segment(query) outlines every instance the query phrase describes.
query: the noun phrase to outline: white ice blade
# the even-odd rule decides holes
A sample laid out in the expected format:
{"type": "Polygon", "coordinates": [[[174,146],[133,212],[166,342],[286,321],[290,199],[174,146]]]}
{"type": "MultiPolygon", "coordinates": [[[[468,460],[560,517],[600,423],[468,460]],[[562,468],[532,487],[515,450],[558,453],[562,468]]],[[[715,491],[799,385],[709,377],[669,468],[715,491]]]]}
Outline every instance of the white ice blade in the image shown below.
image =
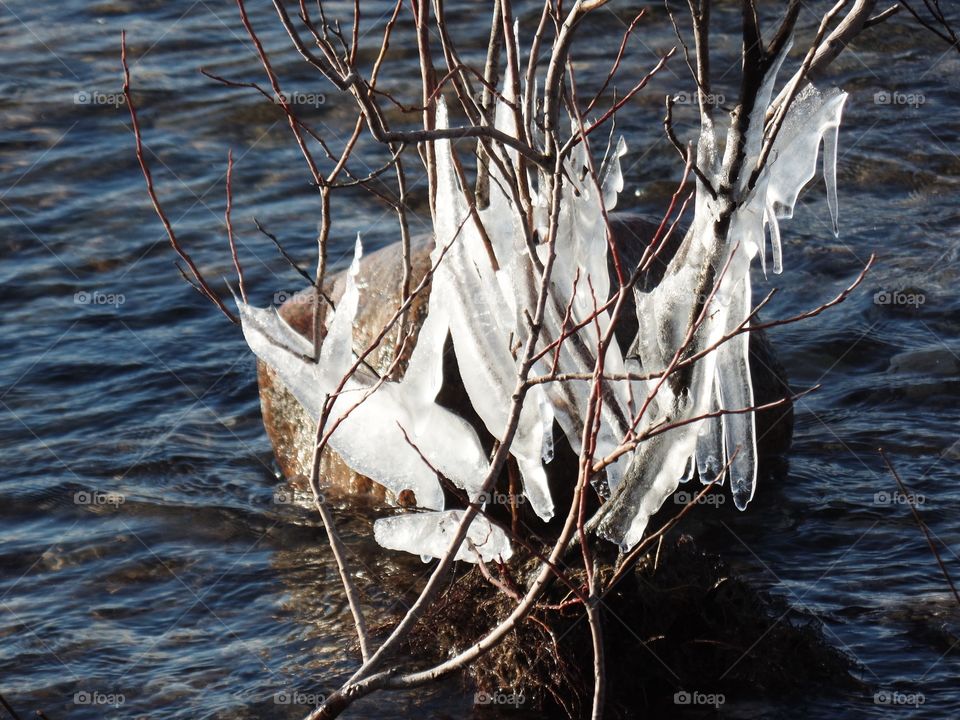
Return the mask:
{"type": "MultiPolygon", "coordinates": [[[[425,560],[442,557],[448,552],[457,528],[463,517],[463,510],[449,510],[440,512],[409,513],[376,520],[374,524],[374,537],[378,544],[387,549],[402,551],[421,556],[425,560]]],[[[478,515],[471,523],[464,541],[459,548],[454,559],[476,564],[480,558],[485,562],[510,560],[513,553],[509,539],[502,529],[492,524],[483,515],[478,515]]]]}
{"type": "Polygon", "coordinates": [[[346,274],[345,288],[337,307],[322,346],[319,363],[327,374],[343,376],[354,363],[353,342],[353,326],[359,305],[359,292],[356,281],[359,271],[359,264],[363,254],[362,242],[359,233],[356,239],[353,260],[346,274]]]}

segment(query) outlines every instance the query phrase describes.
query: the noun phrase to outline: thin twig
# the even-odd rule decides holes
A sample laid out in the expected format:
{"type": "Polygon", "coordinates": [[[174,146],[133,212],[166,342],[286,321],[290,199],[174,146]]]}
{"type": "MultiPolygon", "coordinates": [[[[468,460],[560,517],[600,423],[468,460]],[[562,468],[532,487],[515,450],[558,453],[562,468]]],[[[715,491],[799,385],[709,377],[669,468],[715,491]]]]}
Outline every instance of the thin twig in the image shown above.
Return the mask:
{"type": "Polygon", "coordinates": [[[17,713],[13,708],[7,701],[1,693],[0,695],[0,703],[10,715],[14,720],[21,720],[20,716],[17,713]]]}
{"type": "Polygon", "coordinates": [[[920,516],[913,498],[893,465],[882,448],[878,450],[886,465],[893,476],[901,493],[907,501],[912,514],[916,522],[923,532],[925,539],[939,566],[941,571],[949,586],[959,607],[960,605],[960,595],[934,542],[927,526],[920,516]]]}
{"type": "Polygon", "coordinates": [[[245,287],[244,278],[237,251],[231,219],[232,201],[232,181],[233,161],[232,148],[228,152],[228,160],[226,178],[226,198],[225,221],[230,249],[235,268],[237,273],[240,292],[243,302],[247,304],[247,298],[245,287]]]}
{"type": "MultiPolygon", "coordinates": [[[[121,60],[124,81],[122,91],[129,111],[136,144],[136,156],[146,183],[147,191],[154,208],[164,227],[171,245],[176,253],[187,265],[193,280],[188,280],[199,292],[216,305],[221,312],[234,324],[239,324],[239,320],[225,305],[219,296],[209,285],[202,275],[191,257],[181,246],[170,222],[160,202],[155,189],[150,169],[145,158],[141,131],[135,106],[133,102],[130,86],[130,73],[127,61],[126,32],[121,31],[121,60]]],[[[180,272],[186,277],[185,272],[180,272]]]]}

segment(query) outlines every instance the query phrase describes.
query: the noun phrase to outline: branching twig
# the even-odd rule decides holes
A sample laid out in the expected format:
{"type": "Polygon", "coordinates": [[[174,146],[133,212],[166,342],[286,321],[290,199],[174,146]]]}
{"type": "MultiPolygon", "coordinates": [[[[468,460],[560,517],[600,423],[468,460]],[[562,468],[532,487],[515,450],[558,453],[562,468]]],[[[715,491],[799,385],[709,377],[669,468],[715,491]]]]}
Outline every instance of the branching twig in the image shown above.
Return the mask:
{"type": "MultiPolygon", "coordinates": [[[[141,131],[130,87],[130,74],[126,54],[126,32],[121,32],[121,59],[124,80],[122,90],[131,118],[131,122],[136,144],[136,156],[146,183],[147,191],[154,208],[164,227],[171,245],[178,256],[187,264],[193,279],[186,278],[200,293],[216,305],[221,312],[233,323],[238,324],[238,320],[203,277],[190,255],[183,249],[161,204],[155,190],[151,172],[145,158],[141,131]]],[[[182,268],[180,273],[187,277],[182,268]]]]}

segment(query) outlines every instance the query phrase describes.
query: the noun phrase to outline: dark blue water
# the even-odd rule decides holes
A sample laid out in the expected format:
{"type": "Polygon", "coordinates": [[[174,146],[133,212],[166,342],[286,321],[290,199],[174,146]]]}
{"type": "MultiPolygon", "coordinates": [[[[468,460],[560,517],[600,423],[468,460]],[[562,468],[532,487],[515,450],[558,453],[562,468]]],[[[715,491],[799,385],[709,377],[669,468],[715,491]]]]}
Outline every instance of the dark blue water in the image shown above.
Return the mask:
{"type": "MultiPolygon", "coordinates": [[[[25,716],[41,708],[52,718],[299,717],[314,695],[331,690],[355,662],[349,615],[317,518],[304,506],[273,502],[278,480],[260,418],[253,361],[238,331],[178,278],[162,228],[153,216],[135,160],[127,110],[111,100],[120,90],[119,33],[128,30],[134,88],[156,184],[182,239],[211,281],[233,276],[222,222],[227,148],[235,152],[234,215],[251,296],[261,305],[300,282],[251,225],[254,214],[309,266],[320,205],[279,110],[250,92],[224,89],[196,72],[200,65],[236,80],[264,80],[232,3],[90,2],[61,3],[0,2],[0,29],[6,69],[0,77],[0,313],[0,431],[3,465],[0,477],[0,691],[25,716]]],[[[796,388],[822,383],[824,389],[799,401],[795,447],[787,480],[761,486],[748,513],[717,517],[710,538],[737,570],[823,624],[827,640],[854,658],[869,692],[812,703],[811,717],[954,716],[960,713],[960,616],[929,550],[876,452],[881,444],[923,503],[920,510],[954,575],[960,578],[960,499],[955,470],[960,454],[960,304],[957,296],[960,169],[960,58],[899,19],[859,41],[836,65],[836,75],[851,95],[840,140],[841,236],[832,237],[820,182],[805,194],[785,234],[784,275],[754,278],[759,293],[780,286],[767,318],[787,316],[829,299],[852,279],[872,252],[878,266],[853,298],[813,320],[772,333],[796,388]]],[[[677,159],[660,131],[663,92],[691,88],[678,61],[620,119],[630,146],[622,205],[653,214],[662,209],[678,176],[677,159]]],[[[373,618],[386,619],[405,605],[423,567],[387,557],[368,540],[369,518],[340,508],[338,518],[373,618]]],[[[301,65],[267,7],[250,10],[287,88],[315,99],[302,110],[334,145],[352,129],[352,107],[301,65]]],[[[334,204],[334,262],[341,267],[357,230],[375,247],[396,240],[392,214],[363,191],[351,191],[334,204]]],[[[472,703],[452,684],[390,699],[390,716],[463,715],[472,703]]],[[[662,13],[653,9],[624,65],[625,78],[640,77],[674,41],[662,13]]],[[[417,79],[410,37],[398,38],[383,81],[412,99],[417,79]]],[[[579,77],[589,84],[616,49],[613,40],[587,43],[577,56],[579,77]]],[[[799,711],[795,704],[759,698],[722,706],[721,715],[753,717],[799,711]]],[[[473,48],[483,44],[476,13],[455,5],[453,29],[473,48]]],[[[615,37],[624,19],[603,11],[595,37],[615,37]]],[[[352,717],[382,717],[385,697],[358,703],[352,717]]],[[[375,168],[383,153],[364,147],[358,159],[375,168]]],[[[721,52],[735,52],[735,35],[717,32],[721,52]]],[[[733,29],[735,8],[722,8],[717,23],[733,29]]],[[[733,98],[736,67],[717,86],[733,98]]],[[[372,25],[387,6],[363,3],[372,25]]],[[[376,51],[380,32],[363,39],[376,51]]]]}

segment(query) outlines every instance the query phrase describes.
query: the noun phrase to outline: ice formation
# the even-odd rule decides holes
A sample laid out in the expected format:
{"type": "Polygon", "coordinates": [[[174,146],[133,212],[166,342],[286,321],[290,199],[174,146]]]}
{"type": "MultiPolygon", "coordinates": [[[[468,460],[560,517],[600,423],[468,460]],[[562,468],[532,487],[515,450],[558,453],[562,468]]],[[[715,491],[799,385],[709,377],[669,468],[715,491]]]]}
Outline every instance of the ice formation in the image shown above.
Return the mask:
{"type": "MultiPolygon", "coordinates": [[[[640,328],[634,350],[640,366],[646,371],[667,368],[684,341],[690,323],[703,316],[686,356],[708,350],[747,321],[752,308],[750,266],[758,253],[765,271],[765,242],[769,234],[774,273],[782,272],[782,251],[778,219],[791,218],[798,194],[815,173],[821,140],[824,148],[823,172],[828,193],[828,205],[835,230],[837,226],[836,170],[837,135],[846,94],[836,90],[822,92],[808,84],[796,97],[775,140],[767,162],[751,189],[748,180],[761,154],[766,115],[785,50],[764,81],[749,120],[742,171],[732,184],[736,189],[732,205],[725,207],[698,182],[694,220],[682,248],[670,263],[662,283],[648,293],[637,292],[637,309],[640,328]],[[732,212],[726,233],[717,230],[722,212],[732,212]],[[720,278],[717,283],[703,282],[707,277],[720,278]]],[[[657,393],[648,419],[640,425],[649,429],[662,421],[684,425],[639,444],[632,459],[629,478],[596,517],[599,533],[627,549],[640,541],[650,517],[696,468],[702,481],[711,482],[728,463],[732,496],[737,507],[744,510],[755,492],[757,466],[754,412],[739,412],[754,405],[747,332],[720,344],[694,365],[682,383],[649,381],[648,390],[657,393]],[[719,417],[693,419],[723,410],[719,417]]],[[[721,186],[735,140],[732,134],[727,138],[727,157],[719,157],[717,129],[705,117],[698,146],[698,162],[715,188],[721,186]]]]}
{"type": "MultiPolygon", "coordinates": [[[[443,494],[435,473],[420,459],[419,449],[434,467],[473,497],[480,493],[480,483],[490,466],[474,430],[465,420],[433,402],[441,382],[442,345],[446,335],[440,315],[426,320],[402,383],[386,382],[358,404],[377,380],[360,370],[352,376],[337,396],[329,416],[332,421],[356,405],[331,436],[329,444],[353,470],[376,480],[396,495],[412,489],[420,506],[435,510],[443,510],[443,494]],[[416,448],[411,446],[404,437],[404,429],[416,448]]],[[[256,355],[274,369],[282,381],[312,417],[319,419],[325,397],[334,391],[354,361],[353,326],[359,295],[355,279],[363,249],[358,237],[355,256],[342,297],[324,339],[318,364],[308,359],[313,346],[284,323],[275,310],[258,309],[239,302],[245,339],[256,355]]]]}
{"type": "MultiPolygon", "coordinates": [[[[655,395],[639,423],[640,432],[664,426],[673,428],[645,440],[605,471],[610,496],[590,526],[625,549],[640,541],[650,517],[681,482],[696,475],[709,483],[728,465],[736,507],[744,509],[755,491],[757,461],[754,412],[738,412],[753,405],[747,332],[716,344],[746,321],[751,310],[751,263],[758,254],[765,273],[768,236],[774,273],[783,270],[779,220],[791,217],[798,193],[814,175],[821,141],[830,214],[836,228],[836,140],[845,94],[807,86],[798,94],[772,147],[767,164],[751,187],[747,181],[760,155],[778,64],[769,72],[750,116],[741,173],[733,179],[733,205],[716,200],[698,183],[693,224],[658,287],[636,294],[639,333],[630,351],[612,341],[602,362],[607,373],[668,368],[699,318],[685,355],[710,350],[703,358],[663,381],[609,382],[603,386],[602,418],[595,456],[606,456],[621,444],[644,397],[655,395]],[[717,221],[725,212],[731,220],[723,233],[717,221]],[[705,421],[700,415],[726,411],[705,421]]],[[[546,247],[541,243],[532,259],[521,228],[524,219],[505,190],[509,182],[491,165],[490,204],[474,217],[459,182],[449,141],[436,141],[435,272],[426,317],[406,373],[400,381],[380,382],[360,366],[336,397],[330,420],[353,408],[330,438],[330,445],[352,469],[379,482],[395,494],[412,489],[422,510],[376,521],[375,538],[382,546],[431,558],[444,554],[463,511],[444,508],[444,496],[435,473],[418,455],[476,500],[490,466],[472,426],[434,401],[442,383],[442,350],[449,335],[470,403],[492,437],[502,439],[516,386],[519,358],[535,308],[546,247]]],[[[586,320],[612,295],[604,211],[612,210],[623,185],[619,161],[626,149],[622,139],[604,163],[599,188],[592,178],[582,142],[566,164],[556,243],[556,259],[548,292],[540,347],[560,336],[565,326],[586,320]]],[[[314,348],[274,312],[239,303],[245,337],[252,350],[272,368],[314,419],[354,362],[353,326],[358,304],[357,274],[362,251],[359,236],[345,291],[327,328],[318,363],[310,358],[314,348]]],[[[549,520],[555,511],[544,466],[552,460],[554,421],[574,451],[579,453],[591,382],[557,382],[534,386],[526,393],[511,451],[521,472],[525,497],[540,519],[549,520]]],[[[605,310],[560,346],[558,370],[565,373],[593,373],[599,339],[612,321],[605,310]]],[[[470,561],[508,559],[513,552],[506,532],[478,514],[456,559],[470,561]]],[[[704,117],[698,148],[699,166],[718,187],[729,164],[719,153],[718,129],[704,117]]],[[[545,188],[530,186],[540,239],[545,238],[548,201],[545,188]]],[[[498,129],[517,135],[509,94],[495,113],[498,129]]],[[[549,373],[554,357],[550,351],[533,371],[549,373]]],[[[438,102],[436,127],[447,127],[447,109],[438,102]]],[[[516,166],[516,153],[506,149],[501,159],[516,166]]]]}
{"type": "MultiPolygon", "coordinates": [[[[377,520],[374,524],[374,537],[379,544],[386,548],[420,555],[425,562],[443,556],[449,548],[463,515],[461,509],[444,511],[407,513],[377,520]]],[[[482,516],[478,516],[471,524],[465,541],[459,548],[454,559],[476,563],[478,557],[485,562],[497,560],[507,561],[512,555],[512,548],[506,533],[482,516]]]]}

